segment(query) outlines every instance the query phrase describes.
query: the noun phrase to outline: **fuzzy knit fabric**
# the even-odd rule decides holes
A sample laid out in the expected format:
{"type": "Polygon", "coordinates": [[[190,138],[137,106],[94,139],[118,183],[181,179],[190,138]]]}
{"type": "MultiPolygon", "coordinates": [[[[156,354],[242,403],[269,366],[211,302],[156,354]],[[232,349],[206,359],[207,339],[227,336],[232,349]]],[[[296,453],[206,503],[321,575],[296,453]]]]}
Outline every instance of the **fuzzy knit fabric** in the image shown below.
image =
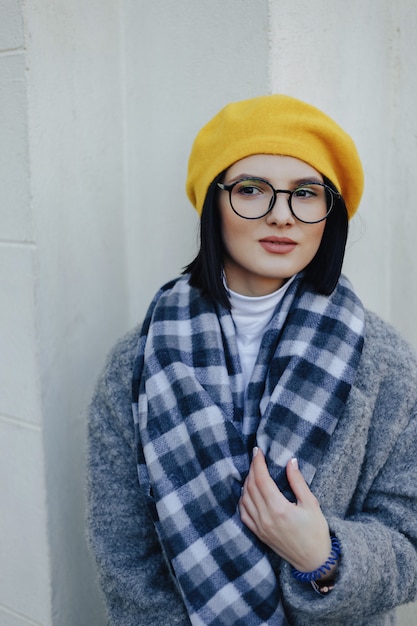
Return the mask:
{"type": "MultiPolygon", "coordinates": [[[[290,565],[276,557],[275,567],[289,624],[297,626],[381,626],[395,623],[394,609],[397,605],[415,600],[417,589],[417,362],[411,350],[393,329],[371,313],[367,313],[365,343],[356,379],[341,417],[311,485],[331,528],[340,540],[342,551],[335,589],[323,599],[307,584],[292,579],[290,565]]],[[[116,344],[98,382],[90,410],[89,429],[89,536],[108,610],[109,624],[120,626],[164,626],[190,623],[180,595],[170,575],[152,522],[141,496],[136,471],[135,439],[131,407],[131,383],[133,362],[140,331],[138,327],[116,344]]]]}

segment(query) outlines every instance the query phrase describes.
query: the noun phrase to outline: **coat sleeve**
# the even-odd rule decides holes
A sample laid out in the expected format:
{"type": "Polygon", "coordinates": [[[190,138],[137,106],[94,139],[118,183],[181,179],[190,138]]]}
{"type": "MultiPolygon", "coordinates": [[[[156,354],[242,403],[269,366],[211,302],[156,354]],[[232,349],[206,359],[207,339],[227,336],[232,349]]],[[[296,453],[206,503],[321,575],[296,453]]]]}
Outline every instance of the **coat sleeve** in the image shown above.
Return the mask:
{"type": "MultiPolygon", "coordinates": [[[[373,405],[364,454],[357,468],[360,478],[349,508],[344,515],[337,511],[324,511],[331,530],[340,539],[342,551],[335,587],[326,597],[321,597],[313,591],[310,585],[296,582],[291,575],[291,569],[287,563],[282,564],[281,583],[288,612],[294,617],[293,624],[311,626],[327,624],[360,625],[378,625],[394,623],[393,611],[398,606],[415,600],[417,593],[417,368],[414,356],[397,335],[384,326],[380,330],[380,339],[371,338],[381,349],[371,353],[363,373],[370,378],[363,387],[363,396],[368,390],[368,398],[374,394],[373,405]]],[[[346,476],[353,468],[351,453],[345,449],[339,452],[344,455],[346,476]]],[[[356,443],[351,447],[358,450],[362,444],[359,424],[356,443]]],[[[343,485],[333,485],[334,489],[343,489],[343,485]]]]}
{"type": "Polygon", "coordinates": [[[88,437],[88,529],[90,544],[97,564],[100,585],[103,590],[110,624],[126,626],[173,624],[184,625],[189,623],[182,601],[171,578],[153,525],[141,495],[137,478],[133,418],[131,410],[131,379],[132,363],[138,337],[138,331],[131,333],[115,347],[98,382],[89,412],[88,437]]]}
{"type": "Polygon", "coordinates": [[[416,494],[417,478],[416,463],[411,461],[416,454],[417,440],[416,426],[417,417],[415,413],[384,468],[376,479],[361,512],[344,519],[334,515],[327,516],[330,528],[340,540],[343,549],[335,589],[324,598],[317,595],[309,585],[298,583],[292,578],[288,564],[283,564],[281,582],[286,600],[290,606],[290,612],[297,616],[293,623],[312,626],[318,624],[366,625],[392,623],[384,618],[393,609],[402,604],[415,600],[417,591],[417,501],[416,494]]]}

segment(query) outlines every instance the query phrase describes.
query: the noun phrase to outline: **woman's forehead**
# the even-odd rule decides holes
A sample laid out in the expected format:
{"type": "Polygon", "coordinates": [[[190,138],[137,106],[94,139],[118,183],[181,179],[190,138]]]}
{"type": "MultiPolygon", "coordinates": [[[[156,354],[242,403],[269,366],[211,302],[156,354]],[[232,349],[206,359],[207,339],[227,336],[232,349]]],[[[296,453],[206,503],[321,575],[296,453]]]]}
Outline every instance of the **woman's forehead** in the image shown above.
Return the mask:
{"type": "Polygon", "coordinates": [[[241,176],[258,176],[262,178],[279,176],[284,178],[295,179],[309,177],[313,177],[322,180],[321,173],[309,164],[301,160],[294,157],[284,155],[262,154],[254,154],[239,160],[232,164],[227,170],[228,177],[241,176]]]}

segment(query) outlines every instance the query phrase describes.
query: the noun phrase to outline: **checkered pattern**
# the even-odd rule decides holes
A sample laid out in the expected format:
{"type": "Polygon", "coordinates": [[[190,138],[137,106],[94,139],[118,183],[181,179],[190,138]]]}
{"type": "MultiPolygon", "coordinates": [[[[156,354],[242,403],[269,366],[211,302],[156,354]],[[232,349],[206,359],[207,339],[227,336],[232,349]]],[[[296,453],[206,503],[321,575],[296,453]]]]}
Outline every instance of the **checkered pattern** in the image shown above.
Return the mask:
{"type": "Polygon", "coordinates": [[[362,306],[343,277],[330,298],[309,292],[300,276],[289,288],[264,336],[244,404],[244,390],[233,321],[229,312],[211,303],[188,285],[188,277],[183,277],[161,288],[153,301],[144,324],[134,368],[133,387],[133,409],[138,442],[138,468],[140,484],[148,500],[162,545],[184,598],[192,625],[235,625],[286,624],[277,582],[269,557],[269,550],[241,523],[238,506],[241,489],[249,469],[254,442],[264,450],[271,475],[287,497],[294,499],[285,478],[285,465],[292,456],[297,457],[306,480],[310,483],[344,406],[356,372],[363,344],[364,316],[362,306]]]}

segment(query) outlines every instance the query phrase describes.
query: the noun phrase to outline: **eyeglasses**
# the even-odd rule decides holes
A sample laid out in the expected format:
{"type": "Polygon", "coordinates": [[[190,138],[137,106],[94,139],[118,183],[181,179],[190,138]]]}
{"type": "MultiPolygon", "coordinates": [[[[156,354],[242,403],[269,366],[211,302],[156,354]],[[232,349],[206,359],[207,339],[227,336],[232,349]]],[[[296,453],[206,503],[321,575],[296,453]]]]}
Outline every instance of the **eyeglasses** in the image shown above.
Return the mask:
{"type": "Polygon", "coordinates": [[[260,178],[253,177],[239,180],[230,184],[216,183],[221,190],[229,192],[230,205],[234,212],[242,218],[252,220],[262,218],[270,212],[276,203],[277,194],[282,193],[288,194],[288,204],[291,212],[298,221],[311,224],[318,223],[326,219],[334,206],[335,197],[340,197],[340,194],[334,191],[324,183],[312,182],[306,182],[291,190],[274,189],[270,183],[260,178]]]}

